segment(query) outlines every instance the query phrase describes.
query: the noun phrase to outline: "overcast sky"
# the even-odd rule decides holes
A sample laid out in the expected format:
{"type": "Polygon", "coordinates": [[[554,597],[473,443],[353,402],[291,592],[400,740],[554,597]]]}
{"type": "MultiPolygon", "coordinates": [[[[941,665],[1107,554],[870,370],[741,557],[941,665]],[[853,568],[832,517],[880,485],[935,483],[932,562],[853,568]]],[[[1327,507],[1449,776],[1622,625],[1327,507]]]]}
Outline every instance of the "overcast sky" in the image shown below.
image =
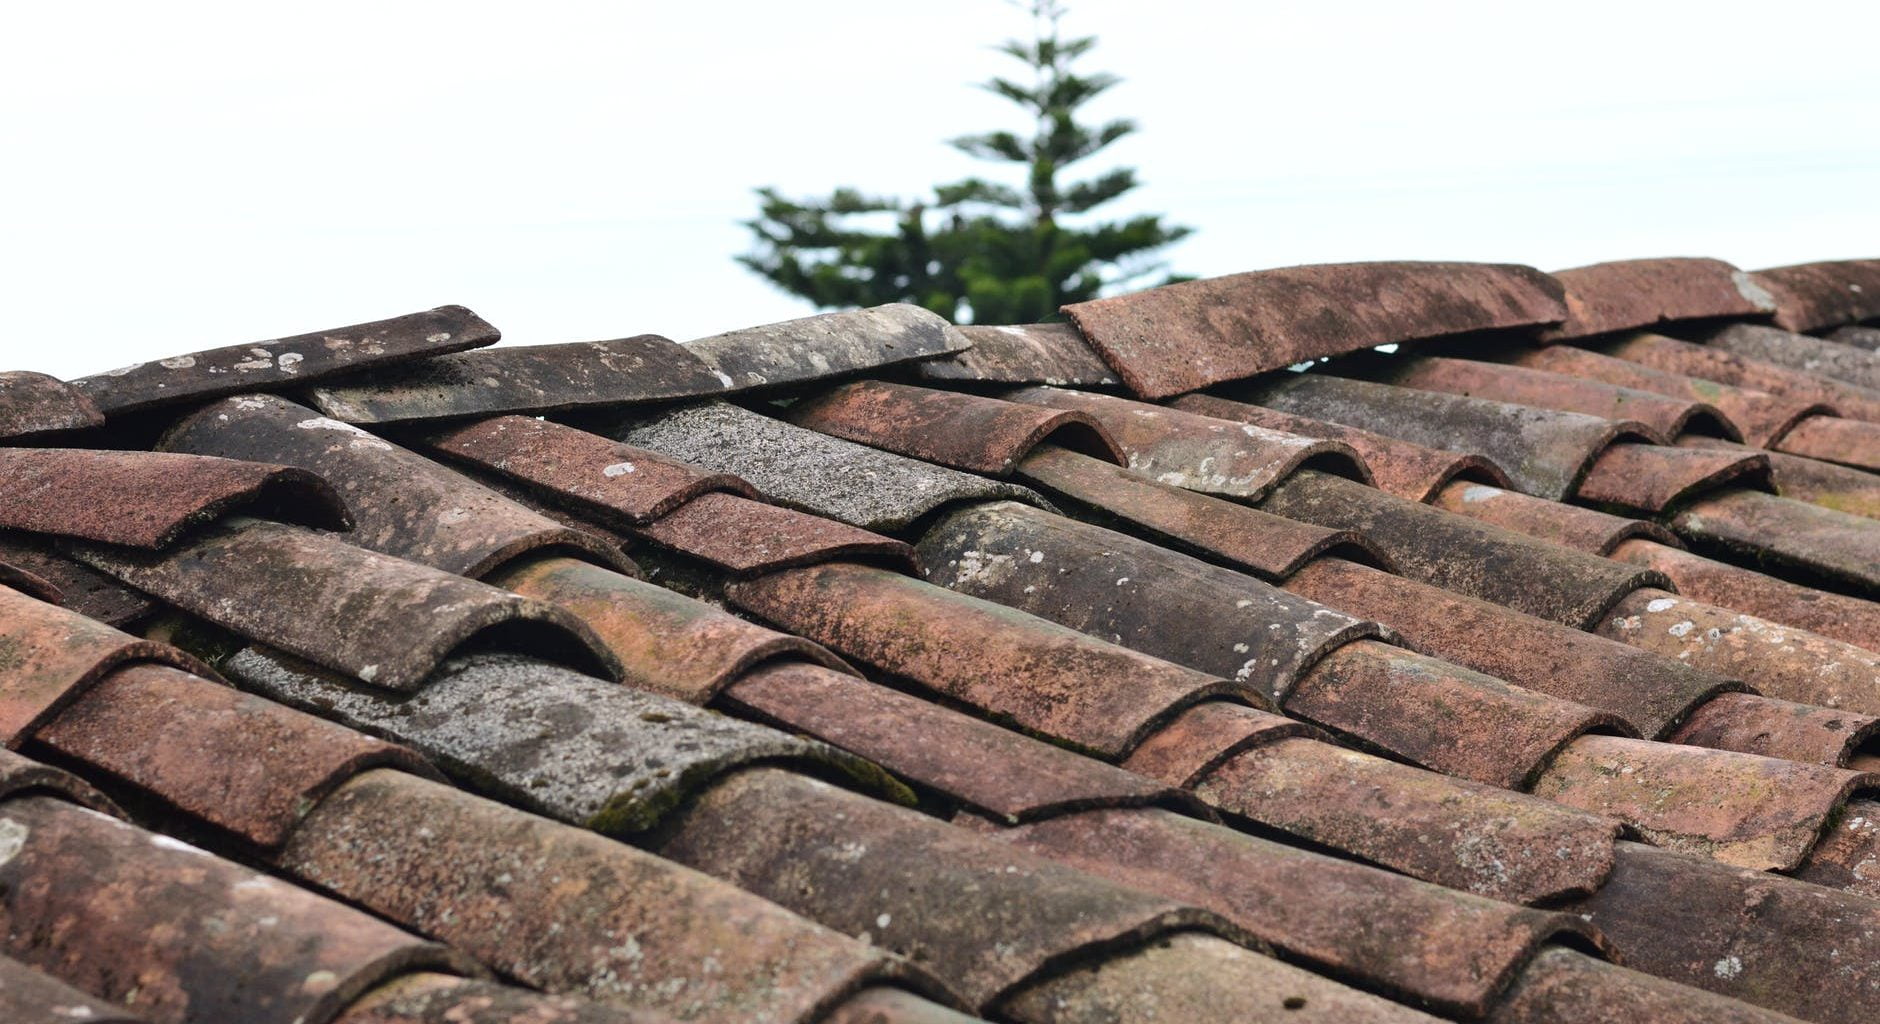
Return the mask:
{"type": "MultiPolygon", "coordinates": [[[[811,312],[735,264],[759,184],[807,195],[841,184],[912,195],[939,181],[992,170],[946,148],[944,138],[997,127],[1026,128],[1016,109],[970,85],[1010,63],[986,47],[1029,28],[1025,16],[998,0],[753,3],[210,3],[12,3],[0,21],[0,366],[76,376],[143,359],[465,303],[519,342],[582,340],[657,331],[680,340],[811,312]]],[[[1135,165],[1146,185],[1109,212],[1160,211],[1198,231],[1167,254],[1177,270],[1205,276],[1296,263],[1397,258],[1520,261],[1551,269],[1631,255],[1711,255],[1751,267],[1880,252],[1880,2],[1215,2],[1072,0],[1068,30],[1101,38],[1084,67],[1125,76],[1092,116],[1134,116],[1144,129],[1078,170],[1135,165]]]]}

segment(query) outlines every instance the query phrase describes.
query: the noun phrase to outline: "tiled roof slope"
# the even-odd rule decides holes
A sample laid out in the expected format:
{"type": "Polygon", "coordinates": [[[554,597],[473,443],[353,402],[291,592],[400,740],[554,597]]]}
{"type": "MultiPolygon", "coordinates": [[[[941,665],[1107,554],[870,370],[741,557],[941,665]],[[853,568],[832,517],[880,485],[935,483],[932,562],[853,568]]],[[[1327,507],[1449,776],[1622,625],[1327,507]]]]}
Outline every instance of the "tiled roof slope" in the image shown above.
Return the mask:
{"type": "Polygon", "coordinates": [[[905,305],[832,314],[678,343],[650,335],[536,348],[495,346],[496,330],[462,306],[158,361],[78,381],[0,372],[0,1010],[6,1019],[388,1024],[721,1021],[881,1024],[1255,1021],[1866,1021],[1880,983],[1880,570],[1880,308],[1870,260],[1745,272],[1716,260],[1669,258],[1573,269],[1402,262],[1261,271],[1070,306],[1068,323],[959,328],[905,305]]]}

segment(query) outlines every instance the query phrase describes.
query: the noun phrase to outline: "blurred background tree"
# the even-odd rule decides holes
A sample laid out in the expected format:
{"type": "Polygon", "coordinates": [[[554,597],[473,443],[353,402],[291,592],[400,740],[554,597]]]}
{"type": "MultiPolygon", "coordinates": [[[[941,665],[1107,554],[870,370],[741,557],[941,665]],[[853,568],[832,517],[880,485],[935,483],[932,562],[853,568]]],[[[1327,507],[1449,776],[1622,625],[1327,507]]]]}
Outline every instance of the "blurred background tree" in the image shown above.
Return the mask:
{"type": "Polygon", "coordinates": [[[1063,182],[1061,173],[1136,130],[1135,122],[1123,118],[1094,126],[1077,121],[1078,109],[1121,81],[1112,74],[1078,75],[1070,66],[1094,47],[1095,37],[1063,39],[1058,28],[1066,9],[1056,0],[1029,0],[1033,39],[1008,41],[997,48],[1026,65],[1032,76],[1029,84],[995,76],[982,87],[1022,107],[1034,121],[1030,135],[1000,130],[953,139],[949,144],[975,158],[1021,165],[1027,170],[1023,185],[1015,187],[975,177],[935,187],[931,200],[907,200],[840,188],[824,198],[791,199],[772,188],[759,188],[760,215],[745,224],[755,235],[755,248],[737,260],[785,290],[826,308],[914,302],[957,322],[1022,323],[1056,319],[1060,305],[1083,301],[1164,271],[1156,253],[1191,232],[1156,215],[1085,224],[1080,217],[1138,187],[1133,169],[1119,168],[1087,180],[1063,182]],[[893,230],[882,231],[883,214],[892,218],[893,230]]]}

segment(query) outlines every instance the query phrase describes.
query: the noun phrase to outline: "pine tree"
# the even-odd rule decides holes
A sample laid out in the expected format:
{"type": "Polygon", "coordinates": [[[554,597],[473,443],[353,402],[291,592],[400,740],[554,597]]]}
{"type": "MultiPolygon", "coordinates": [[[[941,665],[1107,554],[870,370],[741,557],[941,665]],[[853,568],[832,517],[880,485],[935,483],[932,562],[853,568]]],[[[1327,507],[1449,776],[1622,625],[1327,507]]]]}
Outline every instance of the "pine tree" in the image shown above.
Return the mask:
{"type": "Polygon", "coordinates": [[[1059,0],[1030,0],[1034,38],[1009,41],[997,48],[1030,68],[1031,84],[997,76],[982,86],[1022,107],[1034,122],[1030,135],[1000,130],[957,138],[949,144],[978,159],[1022,165],[1028,172],[1021,187],[975,178],[937,186],[930,201],[868,195],[846,187],[818,199],[791,200],[772,188],[759,188],[760,216],[745,223],[755,236],[755,250],[737,259],[781,288],[826,308],[913,301],[958,322],[1019,323],[1056,319],[1059,306],[1096,297],[1163,269],[1153,255],[1191,231],[1149,214],[1122,221],[1082,223],[1084,215],[1138,187],[1133,169],[1117,169],[1091,179],[1066,183],[1060,177],[1068,166],[1087,159],[1136,130],[1135,122],[1123,118],[1094,126],[1079,122],[1076,111],[1120,81],[1114,74],[1076,74],[1070,66],[1094,47],[1095,37],[1061,38],[1059,24],[1065,12],[1059,0]],[[884,213],[894,218],[892,232],[868,229],[884,213]]]}

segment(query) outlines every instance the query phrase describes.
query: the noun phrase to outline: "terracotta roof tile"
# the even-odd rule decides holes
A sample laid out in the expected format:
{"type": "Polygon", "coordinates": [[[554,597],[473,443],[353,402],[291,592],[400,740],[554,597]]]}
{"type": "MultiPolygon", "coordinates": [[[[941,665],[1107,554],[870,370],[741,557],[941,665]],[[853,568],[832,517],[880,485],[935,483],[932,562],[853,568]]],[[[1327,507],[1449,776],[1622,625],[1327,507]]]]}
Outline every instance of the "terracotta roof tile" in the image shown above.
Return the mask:
{"type": "Polygon", "coordinates": [[[1835,463],[1872,472],[1880,470],[1880,424],[1837,417],[1815,416],[1803,420],[1773,445],[1782,452],[1835,463]]]}
{"type": "Polygon", "coordinates": [[[1635,539],[1622,541],[1611,551],[1611,557],[1663,571],[1686,597],[1880,651],[1880,606],[1874,602],[1791,583],[1753,570],[1707,558],[1653,541],[1635,539]]]}
{"type": "MultiPolygon", "coordinates": [[[[1767,458],[1751,452],[1716,449],[1692,449],[1652,444],[1620,443],[1609,446],[1598,455],[1572,496],[1581,500],[1647,514],[1663,513],[1686,502],[1710,500],[1710,494],[1734,494],[1770,488],[1767,458]]],[[[1672,518],[1674,530],[1679,520],[1672,518]]]]}
{"type": "Polygon", "coordinates": [[[1158,406],[1117,397],[1041,386],[1017,391],[1006,396],[1014,401],[1088,413],[1099,421],[1121,448],[1130,469],[1161,482],[1228,497],[1258,499],[1300,467],[1311,467],[1369,482],[1371,473],[1355,450],[1342,442],[1287,434],[1236,421],[1218,419],[1179,409],[1158,406]]]}
{"type": "Polygon", "coordinates": [[[1074,304],[1064,309],[1094,347],[1139,396],[1160,398],[1330,355],[1341,354],[1388,343],[1489,329],[1555,323],[1567,317],[1560,285],[1533,268],[1508,265],[1448,263],[1375,263],[1292,267],[1170,285],[1131,295],[1074,304]]]}
{"type": "Polygon", "coordinates": [[[158,605],[154,600],[108,576],[56,552],[54,543],[50,538],[0,532],[0,560],[18,570],[24,570],[47,582],[57,590],[60,604],[86,617],[113,626],[124,627],[150,614],[158,605]]]}
{"type": "MultiPolygon", "coordinates": [[[[1859,1020],[1880,972],[1866,955],[1880,836],[1867,768],[1880,764],[1879,571],[1868,565],[1880,477],[1798,452],[1864,465],[1874,395],[1844,379],[1625,330],[1757,315],[1732,268],[1712,261],[1629,261],[1547,277],[1523,268],[1419,264],[1295,268],[1096,301],[1066,325],[958,330],[911,306],[827,314],[678,345],[660,338],[454,353],[496,333],[452,309],[374,325],[380,344],[229,350],[69,387],[29,375],[0,382],[0,425],[98,426],[81,392],[109,394],[102,444],[164,452],[0,449],[19,507],[0,510],[0,566],[71,610],[0,592],[0,661],[21,663],[14,742],[98,783],[162,833],[130,832],[59,801],[112,805],[73,776],[0,753],[0,840],[9,906],[8,955],[109,1005],[137,978],[153,1018],[370,1024],[601,1024],[733,1019],[776,1024],[959,1024],[975,1012],[1024,1024],[1132,1024],[1141,1019],[1543,1019],[1604,1014],[1684,1021],[1859,1020]],[[269,489],[324,480],[325,527],[352,505],[352,534],[309,529],[269,489]],[[286,388],[384,427],[384,438],[259,391],[286,388]],[[259,897],[243,868],[177,848],[173,835],[276,874],[259,897]],[[1168,407],[1094,392],[1124,378],[1141,397],[1225,385],[1168,407]],[[1375,344],[1443,337],[1429,358],[1359,352],[1375,344]],[[1583,346],[1534,346],[1537,328],[1563,317],[1583,346]],[[1322,372],[1282,374],[1280,361],[1355,352],[1322,372]],[[244,688],[231,690],[161,641],[198,651],[244,688]],[[482,968],[516,985],[450,976],[482,968]]],[[[1865,352],[1777,334],[1782,353],[1829,354],[1859,380],[1865,352]]]]}
{"type": "Polygon", "coordinates": [[[107,1001],[132,1003],[157,1020],[217,1020],[315,1024],[332,1020],[353,999],[396,974],[415,969],[471,970],[467,961],[358,911],[175,841],[53,799],[27,796],[0,804],[0,820],[18,847],[0,868],[0,907],[9,923],[4,953],[107,1001]]]}
{"type": "Polygon", "coordinates": [[[65,609],[32,598],[0,586],[0,656],[6,667],[0,678],[0,746],[17,750],[47,721],[118,667],[143,662],[171,665],[214,678],[214,672],[189,655],[166,644],[140,639],[65,609]]]}
{"type": "Polygon", "coordinates": [[[425,446],[475,467],[520,483],[575,510],[621,525],[645,524],[661,517],[705,493],[724,492],[756,497],[755,489],[734,475],[708,473],[681,462],[560,423],[515,414],[440,429],[425,435],[425,446]]]}
{"type": "Polygon", "coordinates": [[[110,1005],[8,957],[0,957],[0,1017],[25,1024],[44,1022],[83,1021],[89,1024],[138,1024],[145,1019],[130,1010],[110,1005]]]}
{"type": "Polygon", "coordinates": [[[1776,323],[1785,329],[1803,331],[1854,323],[1880,317],[1880,260],[1845,260],[1800,264],[1761,270],[1754,273],[1757,282],[1775,296],[1777,307],[1776,323]]]}
{"type": "MultiPolygon", "coordinates": [[[[1880,391],[1825,378],[1715,348],[1651,334],[1637,334],[1600,346],[1603,352],[1656,369],[1743,388],[1767,391],[1798,402],[1830,406],[1839,415],[1870,421],[1880,420],[1880,391]]],[[[1748,426],[1744,424],[1746,439],[1751,435],[1748,426]]]]}
{"type": "Polygon", "coordinates": [[[1120,757],[1183,707],[1213,696],[1234,693],[1251,696],[1250,689],[1097,641],[1015,610],[883,570],[853,565],[833,564],[784,572],[731,586],[728,596],[741,608],[900,677],[914,680],[955,700],[989,710],[1027,730],[1110,757],[1120,757]],[[1130,679],[1131,686],[1092,685],[1092,680],[1130,679]]]}
{"type": "MultiPolygon", "coordinates": [[[[1780,494],[1869,518],[1880,518],[1880,475],[1772,450],[1762,452],[1770,463],[1772,477],[1780,494]]],[[[1680,440],[1679,445],[1689,447],[1729,447],[1729,442],[1709,438],[1687,437],[1680,440]]]]}
{"type": "Polygon", "coordinates": [[[726,690],[726,701],[794,732],[815,737],[874,761],[901,777],[944,795],[975,812],[1011,824],[1097,807],[1132,807],[1155,803],[1186,804],[1179,790],[947,708],[818,666],[787,662],[763,666],[726,690]]]}
{"type": "Polygon", "coordinates": [[[58,586],[51,581],[21,566],[0,561],[0,587],[5,587],[46,603],[57,605],[64,603],[64,595],[58,586]]]}
{"type": "Polygon", "coordinates": [[[1016,608],[1075,629],[1236,683],[1269,699],[1281,701],[1307,668],[1326,654],[1351,640],[1386,634],[1377,624],[1347,616],[1244,575],[1124,535],[1010,502],[963,509],[937,525],[918,545],[932,578],[949,588],[1016,608]]]}
{"type": "Polygon", "coordinates": [[[851,311],[824,314],[735,331],[687,342],[685,348],[725,379],[727,388],[743,389],[799,383],[963,351],[969,347],[967,339],[940,316],[918,306],[898,303],[851,311]]]}
{"type": "Polygon", "coordinates": [[[248,647],[225,661],[225,672],[266,696],[411,747],[452,775],[467,774],[504,801],[551,818],[612,833],[633,834],[653,827],[674,807],[718,776],[757,763],[787,763],[848,776],[891,795],[905,793],[864,761],[829,747],[724,717],[669,698],[583,676],[546,663],[512,655],[472,654],[450,661],[411,698],[359,688],[296,659],[248,647]]]}
{"type": "Polygon", "coordinates": [[[1116,809],[1061,817],[991,834],[999,840],[1122,883],[1175,896],[1212,909],[1293,958],[1439,1012],[1473,1019],[1488,1013],[1500,991],[1547,942],[1596,943],[1589,927],[1576,917],[1497,902],[1241,834],[1224,827],[1155,810],[1116,809]]]}
{"type": "Polygon", "coordinates": [[[623,679],[630,685],[701,705],[755,665],[775,659],[792,656],[845,669],[841,661],[825,649],[799,637],[766,628],[731,615],[718,608],[664,588],[573,559],[551,557],[500,572],[491,579],[494,584],[569,611],[595,630],[623,665],[623,679]]]}
{"type": "Polygon", "coordinates": [[[1738,324],[1718,329],[1703,340],[1707,346],[1750,358],[1868,388],[1880,388],[1880,357],[1871,351],[1829,340],[1760,325],[1738,324]]]}
{"type": "Polygon", "coordinates": [[[446,306],[417,313],[301,335],[195,352],[78,379],[72,383],[108,415],[115,416],[163,405],[204,400],[241,392],[300,387],[340,375],[375,369],[385,373],[392,364],[493,344],[501,336],[496,329],[462,306],[446,306]]]}
{"type": "Polygon", "coordinates": [[[1607,262],[1553,272],[1551,276],[1564,287],[1569,316],[1559,326],[1541,329],[1539,338],[1555,341],[1645,327],[1670,321],[1771,314],[1777,309],[1773,298],[1752,276],[1721,260],[1695,258],[1658,258],[1607,262]]]}
{"type": "Polygon", "coordinates": [[[1287,374],[1237,387],[1229,393],[1237,399],[1298,414],[1316,416],[1425,445],[1485,457],[1506,472],[1516,489],[1558,501],[1572,494],[1597,457],[1612,443],[1627,437],[1651,438],[1651,429],[1644,424],[1331,376],[1317,373],[1287,374]]]}
{"type": "Polygon", "coordinates": [[[163,440],[166,450],[277,462],[317,473],[337,489],[353,512],[356,527],[348,539],[356,545],[474,578],[525,553],[545,549],[563,549],[579,553],[595,561],[630,571],[630,565],[614,546],[594,534],[573,530],[519,505],[434,462],[355,427],[320,416],[311,410],[275,396],[236,396],[211,406],[177,424],[163,440]]]}
{"type": "Polygon", "coordinates": [[[1614,873],[1597,892],[1570,905],[1570,909],[1589,915],[1635,969],[1814,1021],[1854,1024],[1866,1018],[1873,977],[1865,967],[1880,958],[1880,903],[1792,879],[1629,843],[1620,843],[1614,873]]]}
{"type": "Polygon", "coordinates": [[[450,652],[479,635],[498,630],[529,646],[618,678],[620,664],[586,624],[559,608],[431,568],[355,547],[328,535],[298,527],[237,517],[206,531],[192,541],[158,554],[88,545],[77,550],[86,563],[230,631],[266,643],[381,687],[415,691],[450,652]]]}
{"type": "Polygon", "coordinates": [[[1766,446],[1810,416],[1836,414],[1835,407],[1814,397],[1792,397],[1692,376],[1570,346],[1555,346],[1538,349],[1514,349],[1496,355],[1521,366],[1550,371],[1707,404],[1720,410],[1751,445],[1766,446]]]}
{"type": "Polygon", "coordinates": [[[1642,586],[1664,586],[1668,581],[1658,573],[1618,565],[1596,556],[1541,542],[1506,529],[1393,496],[1334,477],[1310,472],[1297,474],[1261,504],[1264,510],[1302,521],[1360,532],[1384,551],[1398,571],[1408,578],[1578,628],[1588,628],[1618,599],[1642,586]]]}
{"type": "Polygon", "coordinates": [[[105,419],[83,392],[51,376],[27,371],[0,371],[0,438],[12,442],[47,434],[86,429],[103,425],[105,419]]]}
{"type": "Polygon", "coordinates": [[[1669,530],[1653,521],[1629,518],[1589,508],[1555,502],[1514,491],[1481,484],[1451,482],[1432,498],[1431,503],[1439,508],[1558,545],[1593,554],[1610,555],[1628,541],[1642,537],[1661,546],[1681,544],[1669,530]]]}
{"type": "Polygon", "coordinates": [[[1695,709],[1725,690],[1745,688],[1743,683],[1698,671],[1671,658],[1661,657],[1560,624],[1349,562],[1328,558],[1311,563],[1284,584],[1287,589],[1349,613],[1368,617],[1389,625],[1412,649],[1617,716],[1634,733],[1653,738],[1664,736],[1695,709]]]}
{"type": "Polygon", "coordinates": [[[288,467],[191,455],[75,449],[0,448],[0,483],[11,499],[0,511],[0,527],[149,549],[166,547],[188,531],[238,511],[345,531],[353,525],[345,504],[331,486],[314,474],[288,467]]]}
{"type": "Polygon", "coordinates": [[[1463,479],[1508,487],[1508,477],[1498,466],[1480,455],[1449,452],[1349,426],[1312,419],[1210,395],[1186,395],[1172,402],[1173,407],[1221,419],[1242,422],[1270,430],[1343,442],[1357,452],[1373,475],[1373,484],[1384,492],[1411,501],[1424,502],[1452,481],[1463,479]]]}
{"type": "Polygon", "coordinates": [[[1680,660],[1697,668],[1731,678],[1752,679],[1760,691],[1782,699],[1880,715],[1880,654],[1840,641],[1652,588],[1642,588],[1620,599],[1593,630],[1599,634],[1680,660]]]}
{"type": "Polygon", "coordinates": [[[776,502],[865,529],[893,533],[950,503],[975,500],[1008,499],[1043,501],[1024,488],[913,460],[808,430],[727,403],[708,403],[622,424],[608,433],[628,443],[648,448],[714,472],[736,473],[776,502]]]}
{"type": "Polygon", "coordinates": [[[1707,403],[1614,384],[1583,376],[1510,364],[1435,356],[1417,356],[1364,361],[1360,365],[1367,379],[1407,387],[1641,423],[1651,428],[1653,439],[1664,444],[1688,430],[1741,440],[1741,431],[1720,409],[1707,403]]]}
{"type": "Polygon", "coordinates": [[[1045,442],[1121,464],[1128,458],[1093,415],[1079,409],[1050,409],[1035,405],[877,381],[849,383],[792,406],[788,417],[798,425],[874,447],[958,469],[994,476],[1007,476],[1026,455],[1045,442]]]}
{"type": "Polygon", "coordinates": [[[1840,584],[1866,594],[1880,593],[1880,526],[1868,519],[1816,505],[1749,490],[1728,490],[1686,502],[1670,517],[1670,526],[1689,542],[1710,548],[1746,552],[1760,561],[1840,584]]]}
{"type": "Polygon", "coordinates": [[[1314,557],[1334,551],[1372,564],[1390,565],[1389,559],[1357,531],[1337,530],[1291,520],[1207,494],[1178,487],[1069,450],[1047,445],[1036,450],[1019,465],[1018,477],[1064,504],[1100,518],[1119,520],[1158,537],[1168,545],[1254,572],[1269,580],[1283,579],[1314,557]]]}
{"type": "Polygon", "coordinates": [[[325,415],[346,423],[377,424],[425,421],[502,413],[541,412],[661,401],[722,392],[729,384],[707,362],[671,340],[654,334],[619,339],[534,346],[513,346],[453,354],[383,371],[357,383],[338,382],[312,386],[307,392],[309,400],[325,415]]]}
{"type": "Polygon", "coordinates": [[[972,348],[918,364],[918,375],[929,381],[974,381],[1011,384],[1044,384],[1067,387],[1098,387],[1122,383],[1086,342],[1075,326],[1066,322],[1010,326],[963,326],[957,329],[971,344],[972,348]]]}

